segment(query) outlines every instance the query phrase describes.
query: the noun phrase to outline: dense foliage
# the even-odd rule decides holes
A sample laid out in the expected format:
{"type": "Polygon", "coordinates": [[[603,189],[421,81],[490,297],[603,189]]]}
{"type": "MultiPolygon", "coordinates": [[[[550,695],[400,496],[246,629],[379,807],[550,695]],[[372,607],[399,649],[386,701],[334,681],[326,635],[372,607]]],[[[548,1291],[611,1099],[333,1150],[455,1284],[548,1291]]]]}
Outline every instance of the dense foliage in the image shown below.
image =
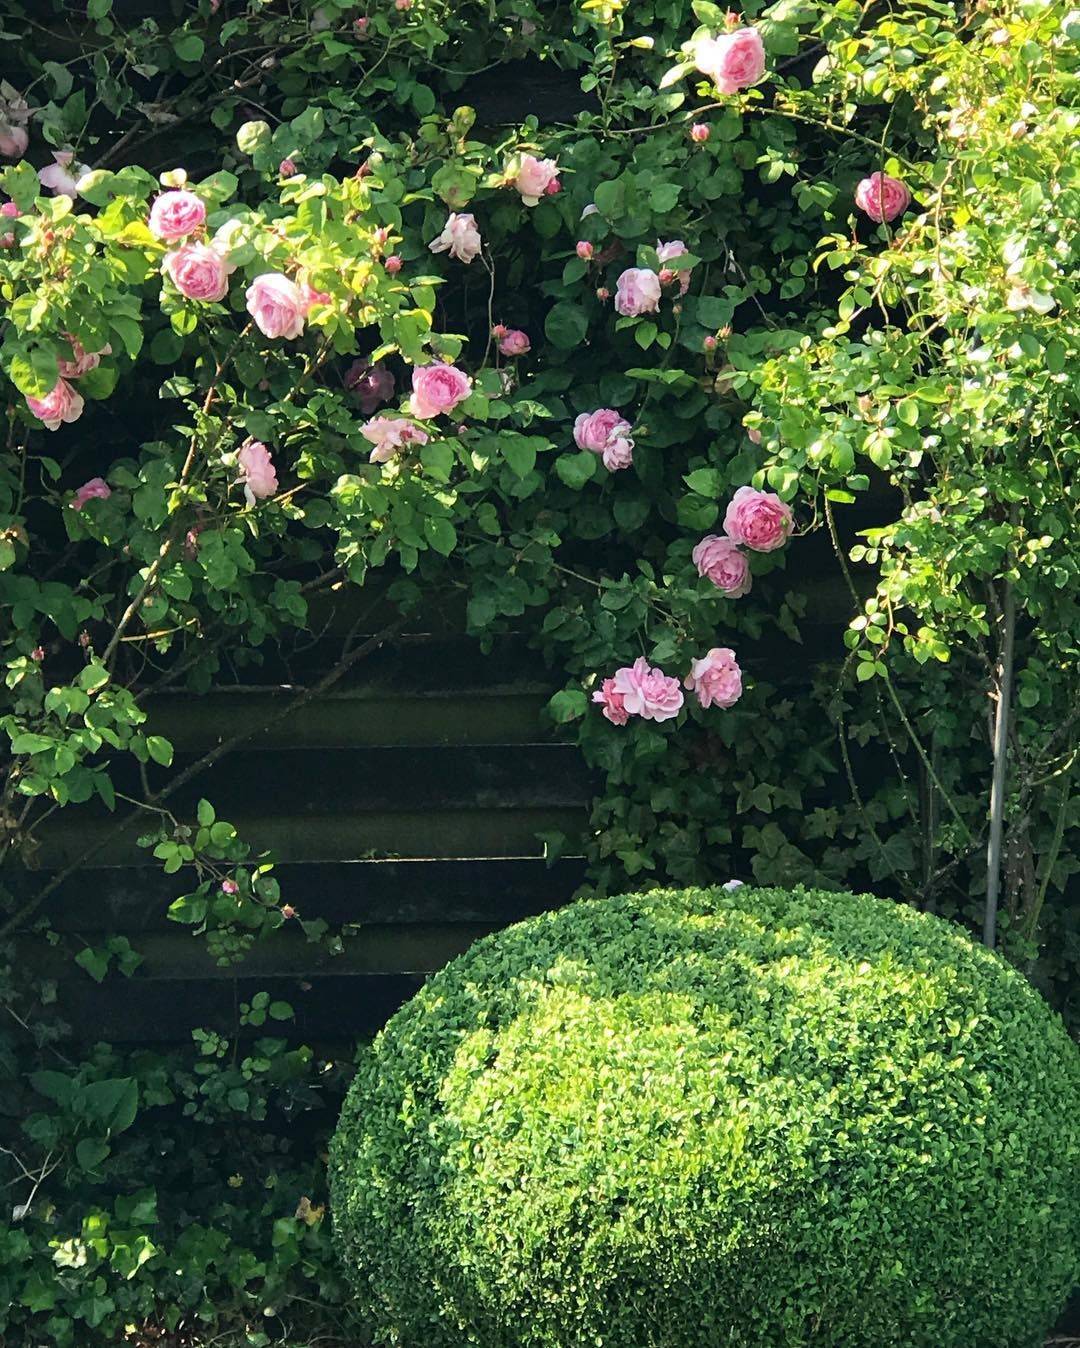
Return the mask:
{"type": "MultiPolygon", "coordinates": [[[[13,936],[46,927],[56,878],[22,874],[61,811],[132,816],[177,889],[172,910],[226,963],[291,919],[289,896],[209,800],[181,818],[169,801],[231,744],[179,774],[153,716],[156,691],[249,679],[322,632],[329,608],[363,613],[350,595],[387,591],[392,616],[460,596],[483,644],[523,629],[558,683],[550,713],[603,777],[586,846],[597,893],[635,883],[707,883],[737,871],[771,884],[865,885],[966,921],[983,909],[993,707],[1010,709],[1001,927],[1005,946],[1075,1016],[1080,909],[1066,889],[1078,868],[1076,576],[1076,74],[1080,21],[1062,5],[1009,0],[975,10],[919,0],[888,13],[851,4],[750,3],[737,22],[706,2],[353,0],[0,0],[0,298],[8,431],[0,473],[3,857],[13,892],[0,889],[6,1152],[16,1221],[2,1238],[13,1295],[0,1299],[0,1332],[64,1345],[174,1327],[254,1344],[326,1330],[322,1302],[334,1300],[310,1162],[339,1073],[271,1038],[246,1047],[203,1037],[192,1054],[72,1058],[51,1004],[56,989],[18,959],[13,936]],[[193,1214],[184,1174],[146,1159],[193,1145],[183,1125],[209,1096],[231,1124],[196,1134],[207,1238],[192,1262],[212,1272],[179,1288],[171,1253],[193,1214]],[[261,1208],[231,1202],[232,1175],[269,1194],[261,1208]],[[247,1145],[264,1110],[270,1151],[247,1145]]],[[[121,978],[138,966],[139,954],[120,936],[78,956],[87,978],[121,978]]],[[[327,651],[322,689],[358,670],[370,646],[360,635],[327,651]]],[[[239,1011],[236,1033],[288,1021],[289,1007],[268,1001],[239,1011]]],[[[546,837],[550,855],[579,840],[546,837]]]]}
{"type": "Polygon", "coordinates": [[[360,1301],[387,1342],[436,1348],[563,1348],[572,1342],[646,1348],[824,1343],[841,1348],[884,1342],[928,1348],[1029,1348],[1040,1341],[1079,1269],[1080,1052],[1024,979],[940,920],[864,895],[740,888],[585,901],[487,938],[450,965],[390,1022],[360,1066],[330,1152],[334,1224],[360,1301]],[[1013,1252],[1013,1279],[986,1278],[999,1250],[1013,1252]]]}

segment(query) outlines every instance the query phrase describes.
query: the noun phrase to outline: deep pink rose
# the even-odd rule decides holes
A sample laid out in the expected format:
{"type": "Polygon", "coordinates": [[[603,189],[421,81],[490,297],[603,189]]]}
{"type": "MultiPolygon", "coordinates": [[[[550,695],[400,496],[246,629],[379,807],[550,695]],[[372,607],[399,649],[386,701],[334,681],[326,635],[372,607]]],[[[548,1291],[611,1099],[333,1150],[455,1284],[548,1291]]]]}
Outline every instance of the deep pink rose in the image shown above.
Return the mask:
{"type": "Polygon", "coordinates": [[[661,283],[656,273],[646,268],[631,268],[624,271],[618,278],[615,300],[615,308],[621,316],[635,316],[658,311],[661,294],[661,283]]]}
{"type": "Polygon", "coordinates": [[[631,426],[615,409],[605,408],[589,413],[579,414],[575,420],[573,433],[575,441],[579,448],[600,454],[606,467],[612,472],[629,467],[632,461],[634,441],[631,435],[631,426]]]}
{"type": "Polygon", "coordinates": [[[205,203],[195,194],[186,190],[171,190],[160,195],[153,203],[149,218],[149,228],[156,237],[164,241],[175,241],[193,233],[205,223],[207,213],[205,203]]]}
{"type": "Polygon", "coordinates": [[[446,224],[441,234],[429,244],[429,249],[434,253],[449,252],[450,256],[468,264],[481,252],[482,241],[475,218],[471,213],[453,213],[448,216],[446,224]]]}
{"type": "Polygon", "coordinates": [[[61,377],[49,394],[43,400],[26,396],[26,402],[33,415],[43,423],[51,432],[57,430],[62,423],[73,423],[80,417],[84,409],[83,397],[68,383],[61,377]]]}
{"type": "Polygon", "coordinates": [[[527,354],[531,348],[531,343],[527,334],[523,330],[509,329],[501,338],[499,342],[499,351],[504,355],[511,357],[517,357],[527,354]]]}
{"type": "Polygon", "coordinates": [[[870,219],[878,223],[891,221],[904,212],[910,203],[912,196],[904,183],[881,172],[875,172],[858,183],[855,194],[855,203],[870,219]]]}
{"type": "Polygon", "coordinates": [[[719,589],[731,598],[741,597],[751,590],[752,578],[747,557],[729,537],[709,535],[701,540],[692,551],[692,559],[700,576],[708,579],[719,589]]]}
{"type": "Polygon", "coordinates": [[[107,344],[98,352],[88,353],[77,339],[69,333],[64,335],[72,350],[72,360],[58,360],[58,371],[61,377],[69,380],[81,377],[98,367],[102,356],[112,354],[111,344],[107,344]]]}
{"type": "MultiPolygon", "coordinates": [[[[689,250],[682,240],[676,240],[665,243],[658,240],[656,248],[659,260],[662,264],[687,254],[689,250]]],[[[662,282],[679,278],[679,295],[685,295],[689,288],[691,278],[692,268],[672,269],[665,268],[661,273],[660,278],[662,282]]]]}
{"type": "Polygon", "coordinates": [[[88,501],[94,499],[107,499],[112,495],[111,490],[101,477],[94,477],[78,488],[69,504],[73,510],[81,511],[88,501]]]}
{"type": "Polygon", "coordinates": [[[758,83],[765,71],[766,63],[764,46],[760,35],[754,27],[744,27],[714,38],[707,38],[698,44],[694,54],[697,69],[713,80],[721,94],[733,94],[758,83]]]}
{"type": "Polygon", "coordinates": [[[613,691],[621,696],[624,708],[628,714],[659,722],[675,717],[683,706],[684,698],[677,679],[666,675],[660,669],[650,667],[644,657],[639,657],[630,668],[620,668],[613,678],[613,691]]]}
{"type": "Polygon", "coordinates": [[[25,154],[29,141],[29,136],[24,126],[12,125],[5,122],[0,122],[0,156],[13,159],[19,159],[25,154]]]}
{"type": "Polygon", "coordinates": [[[246,291],[246,306],[260,331],[269,338],[283,337],[294,340],[302,335],[308,306],[304,293],[298,285],[281,273],[267,273],[256,277],[246,291]]]}
{"type": "Polygon", "coordinates": [[[381,364],[372,365],[366,360],[361,359],[354,362],[345,373],[343,381],[346,388],[356,395],[361,409],[366,414],[371,414],[380,404],[389,400],[394,395],[396,382],[393,373],[381,364]]]}
{"type": "Polygon", "coordinates": [[[551,183],[557,180],[557,162],[552,159],[539,160],[534,155],[523,155],[521,159],[513,184],[526,206],[533,207],[537,205],[540,198],[548,192],[551,183]]]}
{"type": "Polygon", "coordinates": [[[774,493],[762,492],[744,485],[737,490],[727,508],[724,519],[724,531],[734,544],[742,544],[755,551],[767,552],[780,548],[785,544],[792,529],[793,519],[791,509],[774,493]]]}
{"type": "Polygon", "coordinates": [[[374,446],[370,456],[370,463],[386,463],[403,448],[411,444],[422,445],[428,443],[429,437],[425,431],[407,419],[399,417],[379,416],[371,419],[361,427],[361,432],[374,446]]]}
{"type": "Polygon", "coordinates": [[[591,702],[602,706],[604,717],[617,726],[625,725],[630,717],[625,707],[623,696],[616,688],[614,678],[605,678],[600,689],[594,691],[591,702]]]}
{"type": "Polygon", "coordinates": [[[3,204],[0,208],[0,216],[8,218],[17,218],[19,214],[19,210],[17,206],[14,202],[8,201],[3,204]]]}
{"type": "Polygon", "coordinates": [[[219,302],[228,294],[228,277],[234,269],[215,247],[196,242],[188,242],[166,255],[162,265],[181,294],[194,301],[219,302]]]}
{"type": "Polygon", "coordinates": [[[708,709],[712,704],[722,708],[731,707],[742,695],[742,675],[733,651],[728,648],[714,648],[709,650],[704,658],[693,661],[689,673],[684,681],[684,686],[695,693],[702,708],[708,709]]]}
{"type": "Polygon", "coordinates": [[[271,455],[263,443],[255,441],[247,441],[241,448],[238,455],[247,504],[251,507],[257,501],[273,496],[277,493],[279,485],[271,455]]]}
{"type": "Polygon", "coordinates": [[[427,420],[451,411],[471,394],[472,381],[466,374],[451,364],[436,362],[425,366],[414,367],[412,375],[413,392],[410,401],[410,409],[415,417],[427,420]]]}

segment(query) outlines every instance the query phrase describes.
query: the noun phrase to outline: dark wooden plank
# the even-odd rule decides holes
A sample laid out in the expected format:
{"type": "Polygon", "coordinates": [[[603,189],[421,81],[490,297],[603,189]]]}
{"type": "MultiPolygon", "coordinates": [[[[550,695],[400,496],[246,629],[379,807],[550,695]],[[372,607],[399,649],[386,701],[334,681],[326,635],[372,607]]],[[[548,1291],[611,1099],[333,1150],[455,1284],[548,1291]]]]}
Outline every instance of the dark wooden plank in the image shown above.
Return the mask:
{"type": "Polygon", "coordinates": [[[259,1029],[248,1029],[245,1035],[268,1034],[313,1042],[374,1034],[394,1011],[420,988],[425,980],[421,975],[379,974],[358,975],[322,974],[304,978],[289,977],[194,980],[126,980],[108,987],[108,996],[88,979],[84,983],[66,982],[58,988],[56,1008],[59,1016],[70,1026],[73,1037],[83,1043],[141,1044],[189,1042],[192,1029],[205,1028],[229,1035],[240,1033],[239,1006],[262,990],[292,1005],[296,1018],[288,1022],[269,1021],[259,1029]]]}
{"type": "MultiPolygon", "coordinates": [[[[566,857],[549,866],[541,859],[442,861],[285,862],[275,869],[284,901],[292,904],[306,918],[322,918],[333,925],[442,922],[509,923],[565,903],[585,879],[585,864],[581,857],[566,857]]],[[[189,871],[168,877],[144,852],[142,866],[100,868],[68,879],[49,902],[46,915],[57,932],[84,932],[92,942],[96,933],[137,933],[177,929],[165,914],[170,903],[191,888],[195,878],[189,871]]],[[[28,896],[52,878],[49,872],[12,877],[19,894],[28,896]]]]}
{"type": "MultiPolygon", "coordinates": [[[[494,808],[383,812],[351,816],[234,816],[232,822],[256,853],[268,852],[281,861],[352,861],[385,857],[394,859],[535,857],[543,853],[537,834],[554,830],[576,839],[588,823],[585,808],[515,808],[494,808]]],[[[100,842],[103,822],[80,811],[47,823],[40,831],[33,857],[38,868],[55,869],[78,862],[86,851],[100,842]]],[[[134,842],[144,822],[113,837],[95,856],[91,865],[133,865],[141,855],[134,842]]]]}
{"type": "MultiPolygon", "coordinates": [[[[384,747],[357,749],[271,749],[228,754],[171,797],[169,807],[178,818],[193,816],[198,799],[205,796],[226,820],[255,809],[261,814],[301,817],[393,811],[457,809],[498,811],[510,808],[585,807],[592,796],[593,784],[578,750],[571,744],[473,747],[384,747]]],[[[137,764],[121,759],[112,772],[117,792],[132,796],[140,794],[137,764]]],[[[171,775],[186,768],[188,760],[181,755],[169,771],[152,765],[147,773],[151,788],[167,783],[171,775]]],[[[107,813],[100,803],[79,808],[81,814],[107,813]]]]}
{"type": "Polygon", "coordinates": [[[351,747],[533,744],[551,739],[550,728],[543,725],[542,713],[550,692],[436,691],[406,695],[360,689],[311,701],[272,726],[267,724],[285,709],[294,692],[253,687],[204,695],[178,694],[153,698],[147,703],[148,729],[170,740],[178,753],[202,750],[221,740],[247,731],[252,737],[245,747],[276,748],[299,744],[310,750],[351,747]]]}

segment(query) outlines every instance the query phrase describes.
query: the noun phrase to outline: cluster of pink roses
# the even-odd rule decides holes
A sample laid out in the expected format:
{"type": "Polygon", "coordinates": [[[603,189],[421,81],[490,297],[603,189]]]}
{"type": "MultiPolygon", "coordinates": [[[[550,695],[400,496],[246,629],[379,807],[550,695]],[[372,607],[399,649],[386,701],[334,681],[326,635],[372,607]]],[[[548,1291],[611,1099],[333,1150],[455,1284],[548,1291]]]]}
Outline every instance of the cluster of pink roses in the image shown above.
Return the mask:
{"type": "Polygon", "coordinates": [[[98,352],[88,353],[76,337],[65,333],[65,339],[71,348],[72,356],[70,360],[62,359],[58,361],[58,379],[52,390],[42,399],[26,396],[26,403],[31,413],[51,431],[56,431],[63,423],[73,423],[81,416],[85,406],[83,396],[68,382],[82,377],[98,367],[102,356],[111,354],[111,345],[107,344],[98,352]]]}
{"type": "Polygon", "coordinates": [[[204,302],[221,302],[228,292],[228,278],[236,268],[229,262],[225,231],[221,231],[210,244],[193,237],[204,230],[207,213],[205,203],[194,193],[184,188],[162,193],[152,204],[148,224],[150,230],[160,241],[176,245],[164,258],[162,267],[184,298],[204,302]]]}
{"type": "Polygon", "coordinates": [[[741,547],[760,552],[769,552],[782,547],[789,537],[793,523],[792,509],[774,493],[762,492],[745,485],[736,491],[725,512],[724,535],[707,535],[692,550],[692,559],[699,573],[731,598],[741,597],[750,591],[752,580],[748,560],[741,547]]]}
{"type": "Polygon", "coordinates": [[[579,414],[575,420],[573,434],[579,449],[587,450],[600,455],[607,469],[613,471],[628,468],[632,462],[634,443],[631,433],[632,427],[615,409],[603,408],[592,412],[579,414]]]}
{"type": "MultiPolygon", "coordinates": [[[[649,664],[644,657],[639,657],[632,666],[620,668],[613,677],[605,678],[591,700],[602,707],[604,717],[616,725],[626,725],[631,715],[662,723],[677,716],[684,704],[684,695],[678,679],[649,664]]],[[[742,693],[742,674],[734,653],[730,648],[711,648],[703,658],[693,660],[682,686],[692,691],[703,709],[713,706],[728,708],[738,701],[742,693]]]]}
{"type": "MultiPolygon", "coordinates": [[[[409,412],[417,419],[427,421],[452,411],[472,393],[472,381],[462,370],[447,362],[433,362],[427,365],[414,367],[412,373],[412,392],[409,402],[409,412]]],[[[407,446],[427,444],[430,438],[426,431],[403,416],[383,416],[372,417],[361,428],[361,432],[374,446],[370,456],[371,463],[386,463],[407,446]]]]}
{"type": "MultiPolygon", "coordinates": [[[[691,268],[672,268],[662,265],[690,252],[681,239],[665,243],[658,240],[656,247],[661,269],[658,273],[648,268],[628,268],[621,273],[616,282],[615,309],[622,316],[636,316],[658,312],[663,286],[678,280],[680,297],[686,293],[690,284],[691,268]]],[[[593,245],[584,240],[577,244],[578,256],[591,261],[594,252],[593,245]]]]}

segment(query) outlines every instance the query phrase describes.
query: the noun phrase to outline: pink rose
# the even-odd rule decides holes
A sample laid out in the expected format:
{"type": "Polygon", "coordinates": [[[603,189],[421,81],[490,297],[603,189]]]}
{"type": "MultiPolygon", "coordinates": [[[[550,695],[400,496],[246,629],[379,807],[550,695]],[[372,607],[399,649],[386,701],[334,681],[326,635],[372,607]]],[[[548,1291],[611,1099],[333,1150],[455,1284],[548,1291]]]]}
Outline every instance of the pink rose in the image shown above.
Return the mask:
{"type": "Polygon", "coordinates": [[[584,240],[576,242],[576,253],[579,258],[586,261],[590,261],[593,257],[594,253],[594,246],[591,242],[584,240]]]}
{"type": "Polygon", "coordinates": [[[215,247],[195,242],[188,242],[166,255],[162,265],[181,294],[192,301],[218,302],[224,299],[228,291],[228,277],[234,269],[215,247]]]}
{"type": "Polygon", "coordinates": [[[605,678],[600,689],[594,691],[591,702],[602,706],[604,717],[617,726],[625,725],[630,717],[625,707],[623,695],[616,688],[614,678],[605,678]]]}
{"type": "Polygon", "coordinates": [[[448,217],[446,224],[441,234],[429,244],[429,249],[434,253],[449,252],[450,256],[468,264],[481,252],[482,242],[475,218],[472,214],[451,213],[448,217]]]}
{"type": "Polygon", "coordinates": [[[361,433],[375,446],[370,455],[370,463],[387,463],[401,449],[412,444],[422,445],[428,443],[430,437],[423,429],[404,418],[398,417],[379,416],[371,419],[361,427],[361,433]]]}
{"type": "Polygon", "coordinates": [[[29,137],[25,127],[6,123],[0,121],[0,156],[13,159],[19,159],[25,154],[29,141],[29,137]]]}
{"type": "Polygon", "coordinates": [[[260,331],[269,338],[283,337],[293,339],[300,337],[304,330],[304,322],[308,307],[305,295],[299,286],[281,273],[266,273],[255,278],[246,292],[246,306],[260,331]]]}
{"type": "Polygon", "coordinates": [[[361,410],[366,414],[372,413],[379,404],[387,401],[393,396],[395,389],[395,378],[392,372],[380,363],[372,367],[368,361],[361,359],[353,363],[345,373],[343,381],[346,388],[357,396],[361,410]]]}
{"type": "Polygon", "coordinates": [[[403,260],[399,255],[393,254],[386,258],[384,264],[387,274],[394,275],[401,271],[403,264],[403,260]]]}
{"type": "MultiPolygon", "coordinates": [[[[662,264],[687,254],[689,250],[683,241],[676,240],[665,243],[657,240],[657,254],[659,260],[662,264]]],[[[673,269],[669,270],[665,268],[666,275],[661,273],[661,280],[674,279],[677,275],[680,286],[679,295],[685,295],[689,288],[690,284],[692,268],[673,269]]]]}
{"type": "Polygon", "coordinates": [[[756,84],[763,76],[766,64],[764,46],[759,33],[752,27],[744,27],[714,38],[707,38],[698,44],[695,53],[695,62],[698,70],[713,80],[721,94],[732,94],[756,84]]]}
{"type": "Polygon", "coordinates": [[[297,171],[297,167],[294,160],[289,157],[287,157],[279,163],[279,175],[284,178],[289,178],[295,175],[297,171]]]}
{"type": "Polygon", "coordinates": [[[64,335],[72,350],[72,360],[58,360],[58,372],[63,379],[76,379],[98,368],[102,356],[112,354],[111,344],[107,344],[97,353],[88,353],[74,336],[66,333],[64,335]]]}
{"type": "Polygon", "coordinates": [[[425,421],[450,411],[471,394],[472,381],[466,374],[449,363],[436,362],[425,366],[414,367],[412,375],[413,392],[410,401],[410,408],[414,416],[425,421]]]}
{"type": "Polygon", "coordinates": [[[870,219],[878,223],[891,221],[904,212],[910,203],[912,196],[904,183],[881,172],[875,172],[858,183],[855,194],[855,203],[870,219]]]}
{"type": "Polygon", "coordinates": [[[711,648],[704,658],[692,661],[690,671],[683,684],[695,693],[702,708],[707,709],[713,705],[723,708],[731,707],[742,695],[742,675],[733,651],[728,648],[711,648]]]}
{"type": "Polygon", "coordinates": [[[58,429],[62,423],[73,423],[80,417],[84,409],[83,397],[68,383],[61,377],[49,394],[43,400],[26,396],[26,402],[33,415],[51,431],[58,429]]]}
{"type": "Polygon", "coordinates": [[[695,123],[690,128],[689,134],[691,139],[694,143],[701,144],[705,143],[709,140],[711,133],[710,128],[707,124],[695,123]]]}
{"type": "Polygon", "coordinates": [[[39,170],[38,177],[42,186],[56,195],[65,195],[74,199],[78,194],[78,181],[90,170],[84,165],[75,163],[73,151],[53,151],[54,163],[39,170]]]}
{"type": "Polygon", "coordinates": [[[661,294],[661,283],[655,272],[642,268],[631,268],[624,271],[618,278],[615,304],[616,311],[623,316],[638,316],[646,313],[658,311],[661,294]]]}
{"type": "Polygon", "coordinates": [[[724,531],[734,544],[742,544],[755,551],[767,552],[780,548],[786,543],[793,524],[792,510],[776,494],[759,491],[744,485],[737,490],[727,508],[724,519],[724,531]]]}
{"type": "Polygon", "coordinates": [[[0,216],[8,218],[17,218],[19,214],[19,210],[14,202],[8,201],[3,204],[0,208],[0,216]]]}
{"type": "Polygon", "coordinates": [[[171,190],[158,196],[152,206],[148,222],[150,230],[156,237],[164,241],[174,241],[193,233],[205,223],[207,213],[205,204],[198,196],[188,190],[171,190]]]}
{"type": "Polygon", "coordinates": [[[553,180],[557,180],[557,162],[552,159],[539,160],[533,155],[523,155],[521,159],[513,184],[527,207],[535,207],[541,197],[547,193],[553,180]]]}
{"type": "Polygon", "coordinates": [[[69,505],[73,510],[81,511],[88,501],[94,499],[107,499],[112,495],[111,490],[101,477],[93,477],[77,489],[69,505]]]}
{"type": "Polygon", "coordinates": [[[747,557],[730,538],[716,535],[707,535],[692,550],[692,559],[700,576],[708,579],[730,598],[739,598],[751,590],[752,578],[747,557]]]}
{"type": "Polygon", "coordinates": [[[257,501],[273,496],[277,493],[279,484],[271,455],[264,444],[256,441],[248,441],[241,448],[238,455],[238,460],[244,485],[247,504],[251,507],[257,501]]]}
{"type": "Polygon", "coordinates": [[[677,679],[666,675],[660,669],[650,667],[644,657],[639,657],[631,667],[617,670],[613,682],[613,692],[621,696],[624,709],[628,715],[638,715],[647,720],[662,722],[675,717],[683,706],[684,698],[677,679]]]}
{"type": "Polygon", "coordinates": [[[527,354],[531,348],[531,343],[527,334],[523,330],[512,329],[506,331],[499,342],[499,351],[504,355],[511,357],[517,357],[527,354]]]}
{"type": "Polygon", "coordinates": [[[629,467],[632,461],[634,441],[631,435],[631,426],[615,409],[605,408],[589,413],[579,414],[575,420],[573,434],[578,448],[600,454],[606,467],[612,472],[629,467]]]}

